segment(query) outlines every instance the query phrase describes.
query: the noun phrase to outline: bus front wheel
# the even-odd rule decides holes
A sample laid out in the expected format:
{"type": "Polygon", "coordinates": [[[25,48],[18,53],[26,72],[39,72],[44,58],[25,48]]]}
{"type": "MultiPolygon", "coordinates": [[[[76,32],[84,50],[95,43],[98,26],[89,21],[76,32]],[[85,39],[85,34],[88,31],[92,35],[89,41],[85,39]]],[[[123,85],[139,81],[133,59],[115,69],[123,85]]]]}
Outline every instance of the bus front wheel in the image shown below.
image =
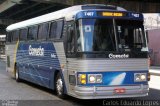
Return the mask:
{"type": "Polygon", "coordinates": [[[55,87],[57,96],[61,98],[65,98],[64,89],[64,83],[60,74],[61,73],[57,73],[56,78],[55,85],[56,89],[55,87]]]}

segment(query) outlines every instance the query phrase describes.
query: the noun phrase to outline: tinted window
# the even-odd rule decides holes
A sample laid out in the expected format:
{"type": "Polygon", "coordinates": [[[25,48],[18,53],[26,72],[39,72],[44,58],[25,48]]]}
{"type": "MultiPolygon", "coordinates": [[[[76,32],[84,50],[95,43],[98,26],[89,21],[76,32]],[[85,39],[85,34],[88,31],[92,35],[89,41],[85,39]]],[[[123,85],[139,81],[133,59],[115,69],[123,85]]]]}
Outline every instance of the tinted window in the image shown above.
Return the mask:
{"type": "Polygon", "coordinates": [[[12,40],[12,32],[8,32],[6,37],[6,41],[9,42],[13,41],[12,40]]]}
{"type": "Polygon", "coordinates": [[[13,31],[13,41],[17,41],[19,38],[19,30],[15,30],[17,31],[13,31]]]}
{"type": "Polygon", "coordinates": [[[113,23],[111,19],[80,19],[79,21],[77,35],[77,51],[91,52],[92,51],[115,51],[115,39],[114,34],[113,23]]]}
{"type": "Polygon", "coordinates": [[[52,23],[51,24],[51,29],[49,30],[51,30],[50,34],[50,38],[56,38],[56,34],[57,24],[58,23],[54,22],[52,23]]]}
{"type": "Polygon", "coordinates": [[[74,40],[74,25],[72,24],[68,26],[67,39],[67,43],[68,41],[67,47],[68,53],[74,52],[75,47],[74,42],[75,38],[74,40]]]}
{"type": "Polygon", "coordinates": [[[46,39],[48,31],[49,25],[48,23],[44,23],[39,26],[38,39],[46,39]]]}
{"type": "Polygon", "coordinates": [[[50,38],[60,39],[62,34],[63,22],[63,20],[61,20],[51,23],[51,27],[50,38]]]}
{"type": "Polygon", "coordinates": [[[33,40],[37,38],[37,36],[38,26],[33,26],[29,28],[28,39],[29,40],[33,40]]]}
{"type": "Polygon", "coordinates": [[[20,32],[20,40],[27,40],[27,32],[28,32],[27,28],[25,29],[21,29],[20,32]]]}
{"type": "Polygon", "coordinates": [[[57,21],[57,26],[56,37],[57,39],[61,38],[63,25],[63,21],[61,20],[59,21],[57,21]]]}

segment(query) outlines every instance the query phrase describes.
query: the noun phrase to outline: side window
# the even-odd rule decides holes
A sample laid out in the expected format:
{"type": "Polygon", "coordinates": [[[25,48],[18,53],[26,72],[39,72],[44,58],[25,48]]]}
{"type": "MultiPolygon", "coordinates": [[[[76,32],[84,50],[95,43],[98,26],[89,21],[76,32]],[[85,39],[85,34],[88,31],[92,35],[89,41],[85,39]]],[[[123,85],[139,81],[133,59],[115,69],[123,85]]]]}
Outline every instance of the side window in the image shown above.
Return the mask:
{"type": "Polygon", "coordinates": [[[6,38],[7,43],[8,42],[12,42],[12,36],[13,38],[12,33],[13,32],[8,32],[6,38]]]}
{"type": "Polygon", "coordinates": [[[28,40],[33,40],[37,39],[38,26],[31,26],[33,27],[29,27],[29,31],[27,39],[28,37],[28,40]]]}
{"type": "Polygon", "coordinates": [[[56,21],[51,23],[50,34],[50,38],[58,39],[62,38],[63,22],[63,20],[58,20],[60,21],[56,21]]]}
{"type": "Polygon", "coordinates": [[[63,20],[59,20],[58,22],[57,20],[57,28],[56,35],[56,39],[60,39],[62,37],[63,25],[63,20]]]}
{"type": "Polygon", "coordinates": [[[46,39],[48,33],[49,25],[48,23],[42,23],[44,24],[40,24],[38,34],[38,39],[46,39]]]}
{"type": "Polygon", "coordinates": [[[56,32],[57,26],[57,22],[53,22],[51,23],[50,34],[50,38],[56,38],[56,32]]]}
{"type": "Polygon", "coordinates": [[[74,44],[75,40],[75,37],[74,24],[72,23],[68,25],[67,36],[67,49],[68,53],[73,53],[75,49],[75,42],[74,44]]]}
{"type": "Polygon", "coordinates": [[[14,32],[13,30],[13,41],[17,41],[19,38],[19,30],[15,30],[14,32]]]}
{"type": "Polygon", "coordinates": [[[27,40],[27,36],[28,30],[26,27],[25,29],[21,29],[20,32],[20,40],[25,41],[23,40],[27,40]]]}

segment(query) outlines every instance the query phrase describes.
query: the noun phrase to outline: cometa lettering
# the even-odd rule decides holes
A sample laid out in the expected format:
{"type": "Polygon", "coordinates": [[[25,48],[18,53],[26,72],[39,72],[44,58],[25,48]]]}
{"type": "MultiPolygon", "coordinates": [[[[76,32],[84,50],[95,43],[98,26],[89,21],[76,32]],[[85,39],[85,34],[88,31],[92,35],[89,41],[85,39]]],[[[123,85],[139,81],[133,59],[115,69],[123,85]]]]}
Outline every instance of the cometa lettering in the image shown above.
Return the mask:
{"type": "Polygon", "coordinates": [[[32,56],[44,56],[44,47],[43,49],[40,45],[39,48],[32,48],[31,44],[29,47],[29,55],[32,56]]]}
{"type": "Polygon", "coordinates": [[[109,58],[129,58],[129,54],[114,54],[110,53],[109,56],[109,58]]]}

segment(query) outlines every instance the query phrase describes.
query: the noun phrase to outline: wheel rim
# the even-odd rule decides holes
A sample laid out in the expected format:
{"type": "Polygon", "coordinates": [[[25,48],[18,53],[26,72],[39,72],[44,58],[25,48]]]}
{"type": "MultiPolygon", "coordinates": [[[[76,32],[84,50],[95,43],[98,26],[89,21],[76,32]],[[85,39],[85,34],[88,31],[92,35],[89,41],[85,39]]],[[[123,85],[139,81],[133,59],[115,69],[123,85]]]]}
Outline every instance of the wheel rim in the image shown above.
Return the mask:
{"type": "Polygon", "coordinates": [[[19,76],[18,77],[18,73],[16,69],[16,80],[17,80],[19,76]]]}
{"type": "Polygon", "coordinates": [[[63,89],[63,83],[61,78],[59,78],[56,83],[56,86],[58,95],[62,95],[63,89]]]}

